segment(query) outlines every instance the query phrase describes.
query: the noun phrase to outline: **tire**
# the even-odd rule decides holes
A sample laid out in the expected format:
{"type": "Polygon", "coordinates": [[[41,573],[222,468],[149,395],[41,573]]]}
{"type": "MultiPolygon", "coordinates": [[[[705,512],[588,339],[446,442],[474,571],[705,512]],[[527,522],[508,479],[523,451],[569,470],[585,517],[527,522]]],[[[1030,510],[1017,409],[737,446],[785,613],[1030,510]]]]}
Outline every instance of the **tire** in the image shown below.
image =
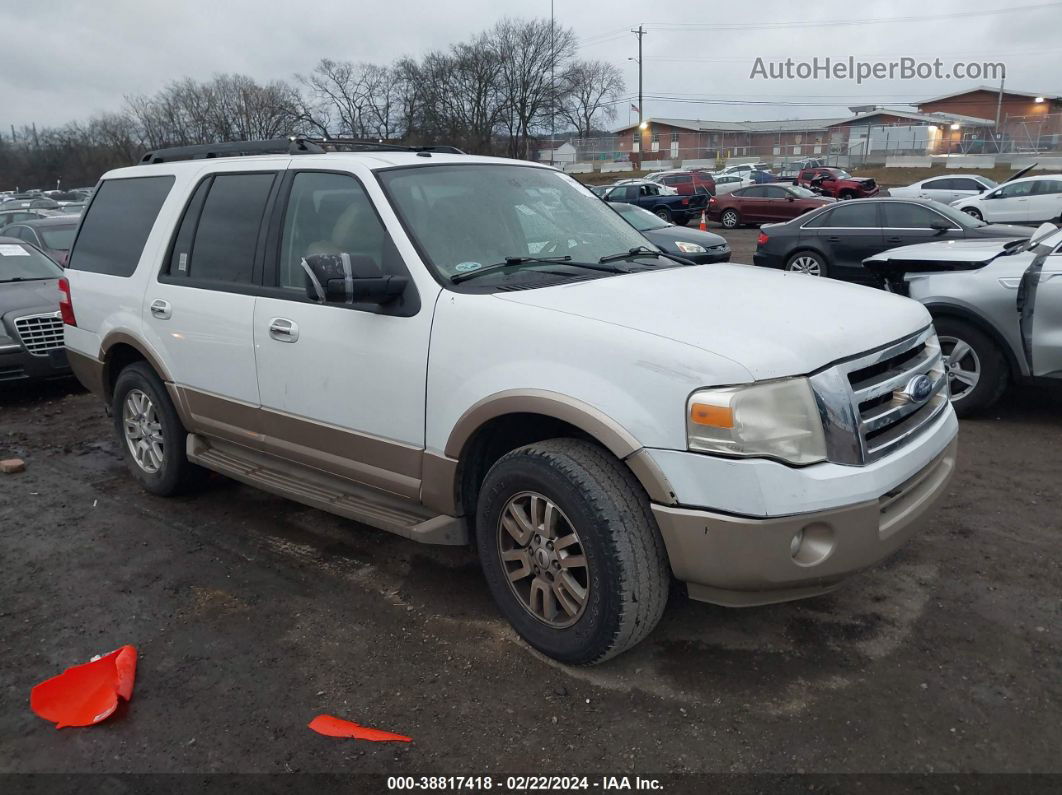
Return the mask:
{"type": "Polygon", "coordinates": [[[948,317],[943,317],[935,320],[935,326],[944,354],[949,377],[949,387],[952,393],[951,402],[958,416],[962,417],[969,416],[988,409],[1001,397],[1009,382],[1009,370],[1003,354],[999,347],[987,334],[968,322],[948,317]],[[969,353],[963,353],[960,360],[952,361],[953,353],[961,343],[969,348],[969,353]],[[972,386],[957,375],[963,372],[968,380],[971,373],[976,373],[976,384],[972,386]]]}
{"type": "Polygon", "coordinates": [[[852,200],[856,198],[855,192],[845,190],[847,191],[841,191],[838,195],[838,200],[843,201],[852,200]]]}
{"type": "Polygon", "coordinates": [[[733,209],[727,209],[720,215],[720,222],[723,227],[730,229],[737,228],[740,224],[740,217],[737,211],[733,209]]]}
{"type": "Polygon", "coordinates": [[[983,216],[981,212],[977,209],[973,207],[969,207],[965,208],[962,208],[962,212],[966,213],[979,221],[984,221],[983,216]]]}
{"type": "Polygon", "coordinates": [[[672,214],[669,208],[665,207],[659,207],[654,210],[654,214],[666,222],[671,223],[672,221],[672,214]]]}
{"type": "Polygon", "coordinates": [[[627,650],[648,636],[660,619],[666,606],[671,576],[665,548],[650,509],[648,497],[625,465],[599,446],[583,440],[553,439],[519,448],[503,456],[487,473],[479,495],[476,525],[477,544],[483,571],[495,602],[520,636],[538,651],[564,663],[582,665],[598,663],[627,650]],[[562,580],[565,574],[582,587],[582,601],[578,604],[562,580]],[[558,570],[559,560],[546,561],[550,554],[566,561],[574,555],[586,564],[558,570]],[[554,530],[543,534],[548,509],[541,500],[553,504],[554,530]],[[552,547],[543,536],[569,540],[568,545],[552,547]],[[539,517],[521,526],[514,516],[539,517]],[[522,541],[503,524],[503,519],[520,534],[527,534],[522,541]],[[551,622],[547,613],[547,594],[555,613],[551,622]]]}
{"type": "Polygon", "coordinates": [[[786,263],[785,268],[787,272],[799,273],[815,277],[826,277],[829,273],[827,264],[824,258],[816,252],[805,250],[793,254],[786,263]]]}
{"type": "Polygon", "coordinates": [[[146,491],[159,496],[173,496],[184,492],[199,484],[204,478],[206,471],[188,461],[185,452],[187,432],[182,424],[162,382],[150,366],[143,362],[136,362],[124,368],[117,377],[112,402],[112,414],[120,448],[132,475],[146,491]],[[160,447],[150,444],[140,444],[131,437],[138,435],[141,440],[158,438],[160,447]],[[136,426],[127,436],[126,420],[128,416],[136,426]],[[143,412],[143,424],[138,424],[137,409],[143,412]],[[133,451],[134,447],[141,451],[138,458],[133,451]],[[150,434],[156,425],[159,431],[150,434]],[[149,466],[157,461],[157,467],[149,466]]]}

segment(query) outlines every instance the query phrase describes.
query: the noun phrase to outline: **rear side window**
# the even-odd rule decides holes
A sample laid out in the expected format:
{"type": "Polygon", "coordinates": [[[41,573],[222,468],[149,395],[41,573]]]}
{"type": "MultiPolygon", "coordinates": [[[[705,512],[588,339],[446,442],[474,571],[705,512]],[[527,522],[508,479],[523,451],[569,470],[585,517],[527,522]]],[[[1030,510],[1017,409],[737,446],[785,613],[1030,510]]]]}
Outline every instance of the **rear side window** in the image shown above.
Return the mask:
{"type": "Polygon", "coordinates": [[[838,228],[872,228],[878,226],[877,213],[878,207],[877,203],[858,201],[850,201],[832,209],[827,218],[821,225],[825,227],[838,228]]]}
{"type": "Polygon", "coordinates": [[[67,268],[129,278],[134,273],[143,251],[144,246],[163,204],[175,181],[172,175],[105,180],[99,187],[81,222],[67,268]]]}
{"type": "Polygon", "coordinates": [[[171,275],[186,276],[192,280],[247,284],[252,283],[256,251],[263,215],[275,178],[273,173],[219,174],[214,177],[207,191],[200,211],[197,206],[204,185],[200,186],[190,203],[180,230],[171,263],[171,275]],[[188,232],[186,228],[198,211],[198,220],[190,247],[186,250],[188,232]]]}

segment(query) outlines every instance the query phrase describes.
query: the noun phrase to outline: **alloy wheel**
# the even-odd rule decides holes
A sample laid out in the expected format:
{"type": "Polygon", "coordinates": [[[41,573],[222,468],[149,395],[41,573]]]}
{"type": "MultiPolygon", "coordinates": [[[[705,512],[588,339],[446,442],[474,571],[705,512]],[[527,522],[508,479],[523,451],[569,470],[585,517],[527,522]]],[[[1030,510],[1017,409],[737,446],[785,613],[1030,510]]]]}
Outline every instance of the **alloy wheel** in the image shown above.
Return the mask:
{"type": "Polygon", "coordinates": [[[519,602],[532,616],[554,629],[562,629],[572,625],[584,614],[590,590],[589,568],[580,537],[562,510],[549,498],[537,492],[525,491],[511,497],[502,511],[497,530],[498,550],[510,589],[519,602]]]}
{"type": "Polygon", "coordinates": [[[940,336],[939,340],[946,372],[947,372],[951,397],[953,401],[961,399],[973,391],[979,382],[982,370],[980,359],[974,349],[963,340],[954,337],[940,336]]]}
{"type": "Polygon", "coordinates": [[[820,262],[812,256],[798,256],[788,264],[787,269],[791,272],[804,274],[817,277],[822,275],[820,262]]]}
{"type": "Polygon", "coordinates": [[[154,403],[146,393],[138,389],[131,389],[127,395],[123,407],[123,424],[125,441],[134,461],[146,474],[157,474],[161,468],[164,460],[164,443],[161,423],[154,403]]]}
{"type": "Polygon", "coordinates": [[[736,228],[738,221],[737,214],[732,211],[727,211],[722,216],[721,221],[723,226],[727,228],[736,228]]]}

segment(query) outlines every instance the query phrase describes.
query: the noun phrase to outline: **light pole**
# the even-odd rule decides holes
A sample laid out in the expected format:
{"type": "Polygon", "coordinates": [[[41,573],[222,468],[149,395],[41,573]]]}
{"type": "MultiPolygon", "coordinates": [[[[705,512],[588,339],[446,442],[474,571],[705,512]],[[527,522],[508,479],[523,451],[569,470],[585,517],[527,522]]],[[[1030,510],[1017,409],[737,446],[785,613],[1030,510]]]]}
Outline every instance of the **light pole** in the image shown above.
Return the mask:
{"type": "Polygon", "coordinates": [[[638,57],[627,59],[636,61],[638,68],[638,141],[639,143],[636,161],[636,169],[641,170],[643,139],[643,133],[647,126],[643,118],[643,65],[642,42],[645,33],[643,25],[641,23],[637,30],[631,30],[638,37],[638,57]]]}

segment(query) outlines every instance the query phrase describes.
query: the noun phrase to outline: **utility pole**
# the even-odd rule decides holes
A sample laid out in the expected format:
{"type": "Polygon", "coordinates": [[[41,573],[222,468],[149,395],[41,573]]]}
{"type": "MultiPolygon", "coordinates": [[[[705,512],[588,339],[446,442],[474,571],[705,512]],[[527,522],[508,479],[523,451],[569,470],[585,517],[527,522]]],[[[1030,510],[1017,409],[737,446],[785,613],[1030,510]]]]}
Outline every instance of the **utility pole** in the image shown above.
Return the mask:
{"type": "Polygon", "coordinates": [[[1000,128],[1001,109],[1005,76],[1005,72],[1001,77],[1001,79],[997,102],[997,109],[995,121],[995,128],[997,152],[1000,152],[1000,141],[1001,137],[1000,128]]]}
{"type": "Polygon", "coordinates": [[[639,146],[636,166],[640,171],[642,159],[642,150],[644,142],[643,135],[644,114],[643,103],[643,38],[646,33],[642,24],[640,24],[637,30],[630,30],[638,37],[638,56],[636,60],[638,67],[638,136],[639,146]]]}
{"type": "Polygon", "coordinates": [[[551,0],[550,35],[551,93],[551,124],[550,147],[551,154],[550,161],[550,165],[555,166],[556,149],[555,138],[555,124],[557,100],[557,96],[555,78],[555,60],[556,56],[555,41],[554,0],[551,0]]]}

